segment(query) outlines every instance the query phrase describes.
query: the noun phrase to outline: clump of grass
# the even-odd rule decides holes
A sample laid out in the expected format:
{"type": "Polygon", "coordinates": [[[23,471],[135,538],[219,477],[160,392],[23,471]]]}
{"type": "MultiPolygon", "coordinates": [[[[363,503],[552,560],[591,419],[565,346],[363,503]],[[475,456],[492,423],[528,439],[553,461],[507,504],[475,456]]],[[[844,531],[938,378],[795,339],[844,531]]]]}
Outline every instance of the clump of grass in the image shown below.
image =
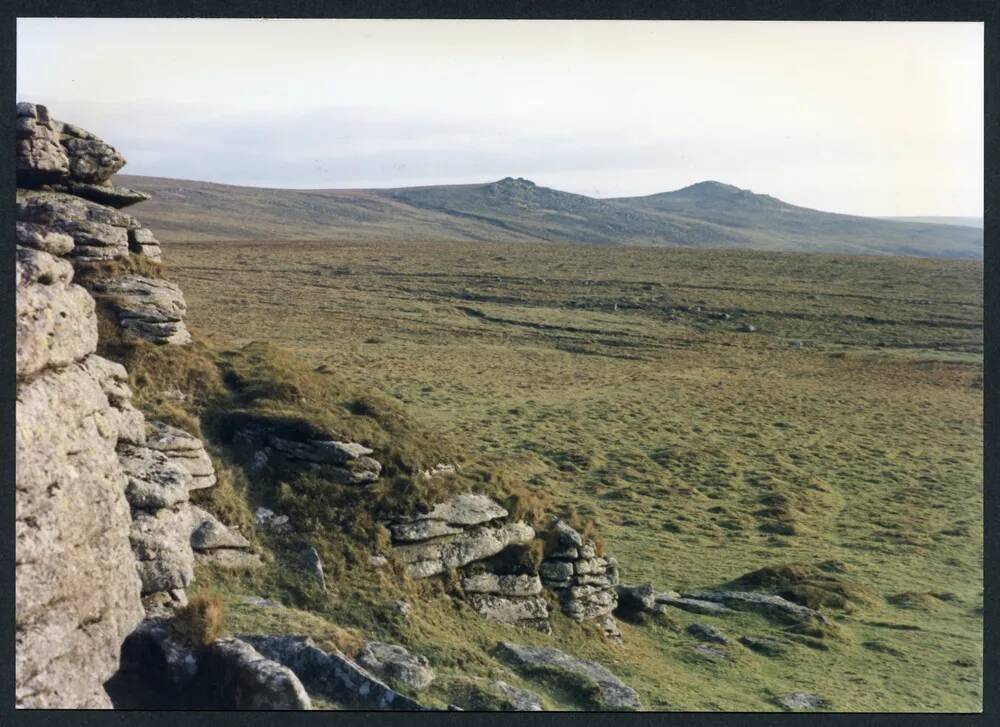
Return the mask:
{"type": "Polygon", "coordinates": [[[246,476],[242,471],[220,462],[217,458],[212,458],[215,465],[216,484],[212,487],[195,490],[191,495],[192,502],[210,511],[226,524],[232,526],[237,526],[243,534],[252,537],[253,530],[252,517],[248,500],[246,476]]]}
{"type": "Polygon", "coordinates": [[[877,596],[871,589],[831,573],[829,564],[817,564],[790,563],[774,566],[769,566],[744,574],[733,581],[733,586],[768,589],[789,600],[814,609],[829,607],[851,612],[857,606],[870,604],[877,601],[877,596]]]}
{"type": "Polygon", "coordinates": [[[173,632],[183,643],[196,647],[202,647],[210,645],[219,637],[223,627],[225,616],[224,603],[220,596],[212,594],[200,593],[191,597],[187,605],[177,610],[171,622],[171,628],[173,632]]]}

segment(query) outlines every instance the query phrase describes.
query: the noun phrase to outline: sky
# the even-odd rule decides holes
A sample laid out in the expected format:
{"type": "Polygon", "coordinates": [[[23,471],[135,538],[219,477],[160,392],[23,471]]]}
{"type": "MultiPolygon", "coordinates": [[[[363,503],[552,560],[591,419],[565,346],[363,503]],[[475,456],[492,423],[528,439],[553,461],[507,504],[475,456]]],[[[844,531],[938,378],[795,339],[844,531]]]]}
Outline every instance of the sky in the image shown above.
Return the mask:
{"type": "Polygon", "coordinates": [[[813,208],[864,215],[981,215],[983,207],[983,26],[979,23],[919,23],[628,21],[18,19],[17,99],[47,105],[54,117],[88,129],[113,144],[128,158],[127,173],[266,187],[357,188],[484,182],[510,176],[528,178],[542,185],[598,197],[652,194],[714,179],[813,208]]]}

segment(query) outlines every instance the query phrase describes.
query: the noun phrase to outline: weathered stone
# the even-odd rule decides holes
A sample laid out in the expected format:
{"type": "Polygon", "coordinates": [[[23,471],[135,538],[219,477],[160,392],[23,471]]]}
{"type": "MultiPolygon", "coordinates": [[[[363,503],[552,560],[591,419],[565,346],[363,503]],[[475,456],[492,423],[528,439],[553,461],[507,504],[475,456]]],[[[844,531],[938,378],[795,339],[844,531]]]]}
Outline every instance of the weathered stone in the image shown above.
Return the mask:
{"type": "Polygon", "coordinates": [[[409,689],[420,691],[429,687],[434,678],[434,673],[425,657],[412,654],[402,646],[374,641],[368,641],[356,658],[357,663],[367,670],[383,678],[395,681],[409,689]]]}
{"type": "Polygon", "coordinates": [[[344,464],[352,460],[372,454],[373,450],[360,444],[328,440],[311,440],[302,442],[271,436],[268,443],[289,458],[329,464],[344,464]]]}
{"type": "Polygon", "coordinates": [[[542,674],[555,677],[579,688],[580,697],[588,707],[604,710],[641,710],[641,703],[636,692],[603,666],[593,661],[579,659],[563,652],[547,647],[520,645],[502,641],[498,646],[499,653],[528,674],[542,674]]]}
{"type": "Polygon", "coordinates": [[[511,575],[490,573],[488,572],[461,578],[462,589],[468,593],[490,593],[508,596],[533,596],[539,594],[543,588],[540,579],[537,575],[511,575]]]}
{"type": "Polygon", "coordinates": [[[564,547],[579,548],[583,547],[583,540],[581,535],[575,530],[567,524],[560,520],[556,519],[553,523],[552,530],[556,535],[558,544],[564,547]]]}
{"type": "Polygon", "coordinates": [[[539,570],[540,575],[545,581],[569,584],[574,572],[573,562],[553,560],[546,560],[540,565],[539,570]]]}
{"type": "Polygon", "coordinates": [[[240,639],[252,645],[263,655],[288,667],[311,688],[347,705],[380,710],[421,710],[426,709],[417,702],[391,688],[337,651],[327,653],[317,647],[309,637],[289,636],[241,635],[240,639]]]}
{"type": "Polygon", "coordinates": [[[190,485],[192,490],[213,486],[216,482],[214,466],[200,439],[179,428],[160,422],[148,422],[146,445],[152,449],[162,452],[175,464],[186,470],[192,477],[190,485]]]}
{"type": "Polygon", "coordinates": [[[192,507],[193,516],[192,523],[200,521],[194,528],[191,534],[191,544],[193,549],[200,552],[221,549],[238,549],[245,550],[251,548],[251,543],[240,533],[227,527],[211,514],[199,508],[192,507]]]}
{"type": "Polygon", "coordinates": [[[522,522],[514,523],[488,524],[470,528],[460,534],[447,536],[426,542],[397,546],[396,552],[411,577],[422,578],[437,574],[451,567],[459,567],[497,554],[509,545],[528,543],[534,536],[534,529],[522,522]]]}
{"type": "Polygon", "coordinates": [[[606,562],[601,558],[592,557],[588,558],[583,557],[581,552],[581,558],[574,562],[574,572],[577,574],[603,574],[606,568],[606,562]]]}
{"type": "Polygon", "coordinates": [[[732,613],[733,610],[715,602],[689,598],[673,598],[659,593],[655,601],[659,604],[669,606],[694,613],[706,615],[720,615],[728,613],[732,613]]]}
{"type": "Polygon", "coordinates": [[[15,223],[16,239],[18,245],[33,248],[54,255],[65,255],[71,252],[74,247],[73,238],[69,235],[39,224],[19,221],[15,223]]]}
{"type": "Polygon", "coordinates": [[[187,501],[190,487],[190,474],[175,465],[162,453],[145,447],[129,445],[122,445],[119,449],[119,459],[128,478],[128,482],[125,492],[130,505],[134,508],[145,510],[153,510],[173,506],[187,501]]]}
{"type": "Polygon", "coordinates": [[[451,498],[443,502],[436,504],[430,512],[408,518],[404,518],[400,522],[412,523],[429,520],[441,521],[456,526],[473,526],[489,522],[507,516],[509,512],[485,495],[470,493],[466,493],[451,498]]]}
{"type": "Polygon", "coordinates": [[[542,711],[543,707],[540,698],[535,694],[527,690],[512,686],[503,681],[497,680],[491,685],[507,699],[512,711],[542,711]]]}
{"type": "MultiPolygon", "coordinates": [[[[151,617],[141,622],[125,641],[122,648],[122,670],[143,675],[145,681],[178,693],[185,691],[194,685],[198,674],[199,664],[198,656],[195,650],[176,639],[172,633],[167,618],[151,617]]],[[[162,597],[167,594],[155,594],[162,597]]]]}
{"type": "Polygon", "coordinates": [[[128,384],[128,373],[122,365],[95,355],[87,358],[84,363],[85,367],[100,384],[111,406],[117,422],[119,444],[144,445],[146,438],[146,429],[145,418],[131,403],[132,392],[128,384]]]}
{"type": "Polygon", "coordinates": [[[602,589],[609,589],[614,585],[609,577],[602,575],[578,575],[573,578],[572,584],[577,585],[585,585],[596,586],[602,589]]]}
{"type": "Polygon", "coordinates": [[[264,657],[250,644],[235,638],[217,639],[206,651],[200,662],[199,679],[211,686],[216,695],[218,703],[227,708],[240,709],[307,710],[312,708],[311,701],[300,681],[291,669],[264,657]]]}
{"type": "Polygon", "coordinates": [[[510,597],[489,593],[468,593],[466,599],[472,608],[489,620],[505,624],[523,626],[548,633],[550,629],[548,620],[549,616],[548,608],[544,598],[536,596],[530,597],[510,597]]]}
{"type": "Polygon", "coordinates": [[[795,692],[786,695],[780,699],[780,704],[787,709],[795,711],[804,710],[820,709],[826,706],[825,700],[821,697],[815,694],[806,692],[795,692]]]}
{"type": "Polygon", "coordinates": [[[16,128],[16,178],[19,186],[30,186],[58,181],[67,177],[70,170],[70,163],[66,151],[60,142],[59,124],[50,120],[45,106],[30,104],[19,104],[18,108],[16,128]]]}
{"type": "Polygon", "coordinates": [[[683,594],[685,598],[722,603],[731,609],[754,611],[782,620],[796,622],[806,622],[817,620],[823,623],[828,623],[827,618],[819,612],[804,606],[797,604],[775,595],[741,591],[696,591],[683,594]]]}
{"type": "Polygon", "coordinates": [[[158,343],[184,345],[190,342],[190,335],[183,321],[186,311],[186,303],[179,287],[165,280],[148,278],[136,275],[128,275],[120,277],[102,280],[93,284],[92,289],[95,298],[111,305],[117,313],[120,325],[134,334],[158,343]]]}
{"type": "MultiPolygon", "coordinates": [[[[16,287],[15,309],[16,333],[15,358],[17,378],[32,376],[45,368],[63,366],[81,359],[97,349],[97,323],[94,302],[83,288],[47,275],[37,268],[21,265],[19,259],[16,268],[17,277],[34,275],[40,281],[21,284],[16,287]]],[[[35,250],[36,256],[34,263],[44,265],[41,255],[55,261],[59,260],[35,250]]],[[[66,271],[54,263],[50,268],[52,276],[66,271]]]]}
{"type": "Polygon", "coordinates": [[[638,585],[619,585],[615,588],[618,598],[619,607],[625,610],[637,612],[642,611],[648,611],[653,608],[655,601],[655,596],[653,587],[649,584],[642,584],[638,585]]]}
{"type": "Polygon", "coordinates": [[[60,142],[69,160],[69,179],[73,181],[94,184],[99,184],[106,181],[125,165],[125,159],[116,149],[93,134],[71,124],[63,123],[60,129],[60,142]]]}
{"type": "Polygon", "coordinates": [[[464,532],[464,527],[451,525],[441,520],[422,520],[410,523],[393,523],[388,526],[395,542],[417,542],[444,535],[456,534],[464,532]]]}
{"type": "Polygon", "coordinates": [[[121,641],[142,617],[138,579],[128,546],[129,512],[124,493],[125,479],[115,454],[117,434],[108,417],[109,404],[98,383],[81,365],[73,364],[57,371],[49,370],[18,386],[15,425],[15,700],[18,707],[94,708],[111,706],[102,684],[117,670],[121,641]]]}
{"type": "Polygon", "coordinates": [[[150,199],[150,195],[140,191],[124,187],[107,184],[99,184],[76,182],[71,182],[58,189],[98,203],[120,209],[150,199]]]}
{"type": "Polygon", "coordinates": [[[579,621],[598,618],[611,614],[617,605],[617,597],[613,590],[586,586],[572,586],[564,592],[566,594],[562,604],[564,612],[573,619],[579,621]]]}
{"type": "Polygon", "coordinates": [[[130,535],[133,551],[138,562],[138,570],[142,583],[142,594],[186,588],[193,580],[194,555],[190,543],[190,509],[184,504],[171,508],[163,508],[153,512],[135,511],[130,535]]]}

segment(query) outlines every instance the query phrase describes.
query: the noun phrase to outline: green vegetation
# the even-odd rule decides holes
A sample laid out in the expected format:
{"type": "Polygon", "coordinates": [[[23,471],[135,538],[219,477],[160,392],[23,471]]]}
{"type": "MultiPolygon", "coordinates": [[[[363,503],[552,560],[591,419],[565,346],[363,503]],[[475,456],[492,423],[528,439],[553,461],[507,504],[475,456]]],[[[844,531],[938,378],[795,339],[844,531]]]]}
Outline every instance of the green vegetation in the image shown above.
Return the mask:
{"type": "Polygon", "coordinates": [[[204,494],[230,523],[261,503],[289,513],[328,564],[326,593],[296,567],[300,539],[258,533],[267,566],[251,575],[199,571],[197,587],[225,599],[227,632],[303,633],[345,649],[361,636],[394,641],[428,657],[440,676],[423,700],[438,707],[465,698],[481,680],[497,679],[541,693],[547,708],[582,708],[586,696],[515,672],[492,653],[498,640],[550,645],[603,664],[636,689],[648,709],[773,711],[789,691],[816,691],[834,710],[971,711],[981,706],[982,590],[982,267],[979,263],[664,249],[545,245],[241,242],[166,246],[169,274],[186,292],[195,345],[181,350],[105,340],[111,356],[127,361],[142,408],[207,436],[224,483],[204,494]],[[625,643],[619,647],[556,613],[551,637],[489,623],[448,594],[453,578],[409,582],[390,568],[373,568],[366,558],[385,544],[376,521],[383,508],[420,507],[436,495],[416,473],[439,461],[459,464],[458,478],[439,486],[491,492],[526,513],[561,512],[589,525],[620,562],[624,580],[678,590],[722,586],[767,590],[824,610],[832,625],[791,627],[748,612],[713,618],[672,609],[668,617],[621,624],[625,643]],[[332,485],[289,472],[262,480],[251,475],[232,435],[246,423],[262,421],[367,443],[386,467],[374,489],[332,485]],[[731,636],[724,659],[709,658],[685,629],[694,622],[711,623],[731,636]],[[737,643],[741,634],[789,641],[781,655],[759,654],[737,643]],[[248,595],[275,599],[286,608],[247,607],[248,595]],[[408,620],[394,603],[402,598],[414,606],[408,620]]]}

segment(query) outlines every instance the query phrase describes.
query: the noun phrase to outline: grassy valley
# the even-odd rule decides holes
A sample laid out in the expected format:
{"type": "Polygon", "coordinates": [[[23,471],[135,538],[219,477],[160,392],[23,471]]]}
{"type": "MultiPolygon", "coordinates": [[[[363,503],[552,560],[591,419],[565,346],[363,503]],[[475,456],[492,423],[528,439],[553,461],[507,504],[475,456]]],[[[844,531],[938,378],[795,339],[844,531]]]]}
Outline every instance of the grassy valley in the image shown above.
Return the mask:
{"type": "MultiPolygon", "coordinates": [[[[601,662],[638,690],[647,709],[773,711],[780,695],[799,690],[821,693],[831,710],[970,711],[981,706],[982,621],[982,266],[979,262],[643,247],[443,241],[418,244],[366,238],[346,241],[224,240],[165,244],[166,273],[185,290],[198,363],[158,360],[167,353],[150,347],[128,369],[158,380],[137,391],[196,390],[182,404],[163,396],[142,403],[148,412],[204,431],[218,448],[225,438],[222,410],[304,417],[389,453],[389,475],[435,460],[459,464],[459,487],[472,487],[593,523],[628,583],[644,582],[679,591],[723,584],[764,567],[793,564],[790,588],[820,601],[833,626],[807,636],[746,612],[722,619],[671,610],[669,618],[622,625],[624,644],[617,646],[556,614],[551,637],[489,623],[448,597],[446,582],[402,582],[365,565],[371,544],[345,527],[352,505],[326,492],[269,491],[242,476],[225,447],[215,451],[236,475],[213,493],[213,508],[232,522],[246,517],[248,505],[276,503],[302,522],[327,501],[324,557],[331,569],[331,592],[320,593],[289,574],[279,541],[265,543],[276,554],[265,572],[243,578],[202,572],[198,587],[225,595],[229,630],[305,633],[348,650],[360,633],[388,638],[428,657],[440,674],[429,698],[437,707],[460,700],[481,678],[497,678],[541,692],[548,708],[581,708],[577,695],[514,672],[493,653],[497,642],[544,643],[601,662]],[[695,622],[714,624],[734,637],[724,661],[705,658],[685,628],[695,622]],[[781,655],[760,655],[734,641],[741,634],[787,637],[791,644],[781,655]],[[275,598],[285,609],[248,608],[247,597],[275,598]],[[415,605],[409,621],[392,609],[400,597],[415,605]]],[[[392,476],[371,501],[395,497],[392,476]]]]}

